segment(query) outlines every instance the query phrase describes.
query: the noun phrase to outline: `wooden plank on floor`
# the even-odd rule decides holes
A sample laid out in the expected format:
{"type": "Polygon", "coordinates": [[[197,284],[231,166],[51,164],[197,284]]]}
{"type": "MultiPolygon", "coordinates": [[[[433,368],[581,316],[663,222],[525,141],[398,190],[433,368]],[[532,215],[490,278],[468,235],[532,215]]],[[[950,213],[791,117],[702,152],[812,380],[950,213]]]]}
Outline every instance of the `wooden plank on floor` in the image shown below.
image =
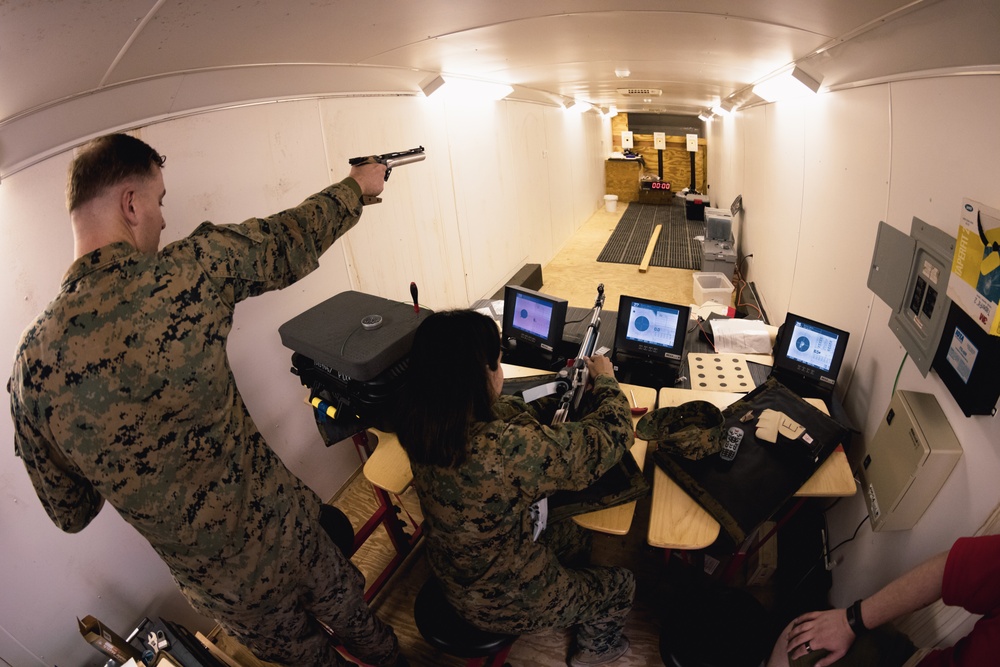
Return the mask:
{"type": "Polygon", "coordinates": [[[663,226],[659,224],[654,227],[652,235],[647,245],[647,249],[639,266],[639,272],[644,273],[648,271],[649,266],[655,247],[657,240],[663,226]]]}

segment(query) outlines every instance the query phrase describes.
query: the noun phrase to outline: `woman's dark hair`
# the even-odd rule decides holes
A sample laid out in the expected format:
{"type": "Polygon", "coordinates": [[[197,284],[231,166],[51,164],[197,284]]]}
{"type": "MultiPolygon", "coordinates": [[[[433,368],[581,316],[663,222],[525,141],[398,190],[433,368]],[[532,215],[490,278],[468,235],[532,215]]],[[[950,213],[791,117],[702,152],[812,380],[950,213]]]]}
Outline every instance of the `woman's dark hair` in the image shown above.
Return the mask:
{"type": "Polygon", "coordinates": [[[70,166],[70,170],[67,189],[67,207],[70,212],[100,195],[107,188],[118,184],[131,178],[146,178],[152,175],[154,166],[162,168],[165,162],[165,158],[143,141],[125,134],[113,134],[100,137],[88,143],[75,158],[70,166]]]}
{"type": "Polygon", "coordinates": [[[452,310],[432,314],[417,328],[409,358],[406,386],[397,421],[397,434],[410,459],[417,463],[450,467],[460,465],[465,459],[470,426],[475,422],[488,421],[492,418],[493,391],[489,371],[498,369],[500,350],[500,336],[495,322],[483,314],[469,310],[452,310]]]}

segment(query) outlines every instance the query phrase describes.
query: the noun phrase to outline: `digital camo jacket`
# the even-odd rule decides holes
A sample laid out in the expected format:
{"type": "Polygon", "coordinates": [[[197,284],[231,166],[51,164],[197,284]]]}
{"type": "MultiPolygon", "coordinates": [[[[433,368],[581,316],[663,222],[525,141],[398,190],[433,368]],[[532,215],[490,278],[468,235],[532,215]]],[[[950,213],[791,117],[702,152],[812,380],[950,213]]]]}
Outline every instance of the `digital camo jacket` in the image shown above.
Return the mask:
{"type": "Polygon", "coordinates": [[[532,538],[531,504],[559,490],[578,490],[590,485],[619,460],[634,440],[629,404],[613,376],[598,376],[583,405],[585,416],[579,421],[551,427],[542,412],[518,398],[502,395],[494,406],[495,420],[474,425],[464,464],[451,468],[412,464],[415,484],[428,525],[428,557],[435,573],[444,584],[447,597],[466,619],[487,627],[502,618],[510,618],[509,628],[524,626],[516,619],[549,612],[566,602],[559,597],[569,583],[566,569],[559,563],[554,552],[532,538]]]}
{"type": "Polygon", "coordinates": [[[225,352],[235,305],[245,298],[287,286],[317,268],[320,254],[360,219],[361,207],[358,185],[349,178],[276,215],[232,225],[202,224],[187,237],[164,247],[157,255],[143,255],[124,242],[105,246],[76,260],[64,278],[60,293],[22,336],[9,386],[16,447],[47,514],[64,531],[75,532],[87,526],[107,500],[161,555],[186,595],[199,607],[249,606],[280,584],[289,567],[280,561],[303,551],[303,526],[319,517],[319,499],[286,469],[258,432],[237,390],[225,352]]]}

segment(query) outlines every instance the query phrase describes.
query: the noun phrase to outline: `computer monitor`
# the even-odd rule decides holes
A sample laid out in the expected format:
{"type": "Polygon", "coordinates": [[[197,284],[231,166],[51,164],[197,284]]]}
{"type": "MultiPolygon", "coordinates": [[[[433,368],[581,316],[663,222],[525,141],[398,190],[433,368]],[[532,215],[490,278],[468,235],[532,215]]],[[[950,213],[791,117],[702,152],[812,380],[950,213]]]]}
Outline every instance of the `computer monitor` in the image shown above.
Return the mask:
{"type": "Polygon", "coordinates": [[[772,373],[781,381],[801,387],[813,387],[826,393],[833,390],[844,356],[849,336],[847,332],[792,313],[788,313],[784,325],[780,328],[774,351],[774,364],[772,373]]]}
{"type": "Polygon", "coordinates": [[[532,349],[546,353],[551,353],[557,350],[562,339],[568,304],[566,300],[536,292],[523,287],[508,285],[505,290],[502,340],[506,348],[514,348],[520,352],[532,349]]]}
{"type": "Polygon", "coordinates": [[[690,307],[625,295],[620,296],[615,336],[615,355],[624,354],[631,358],[679,362],[682,356],[690,311],[690,307]]]}

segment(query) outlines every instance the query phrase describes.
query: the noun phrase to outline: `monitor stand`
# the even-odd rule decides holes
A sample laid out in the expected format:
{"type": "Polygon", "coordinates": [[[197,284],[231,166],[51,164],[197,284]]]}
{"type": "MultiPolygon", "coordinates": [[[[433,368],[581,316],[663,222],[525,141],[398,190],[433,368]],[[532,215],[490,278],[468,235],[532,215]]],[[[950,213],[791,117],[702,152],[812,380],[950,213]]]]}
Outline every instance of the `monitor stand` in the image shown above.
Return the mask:
{"type": "Polygon", "coordinates": [[[516,349],[503,348],[502,362],[511,365],[548,371],[557,371],[566,366],[566,357],[556,352],[546,352],[539,349],[529,348],[520,344],[516,349]]]}
{"type": "Polygon", "coordinates": [[[613,357],[616,370],[616,377],[620,382],[657,389],[664,387],[672,387],[676,385],[679,372],[679,364],[634,358],[619,354],[613,357]]]}
{"type": "Polygon", "coordinates": [[[773,369],[771,375],[782,384],[802,398],[818,398],[828,402],[833,393],[834,386],[826,383],[816,382],[794,374],[783,373],[780,369],[773,369]]]}

